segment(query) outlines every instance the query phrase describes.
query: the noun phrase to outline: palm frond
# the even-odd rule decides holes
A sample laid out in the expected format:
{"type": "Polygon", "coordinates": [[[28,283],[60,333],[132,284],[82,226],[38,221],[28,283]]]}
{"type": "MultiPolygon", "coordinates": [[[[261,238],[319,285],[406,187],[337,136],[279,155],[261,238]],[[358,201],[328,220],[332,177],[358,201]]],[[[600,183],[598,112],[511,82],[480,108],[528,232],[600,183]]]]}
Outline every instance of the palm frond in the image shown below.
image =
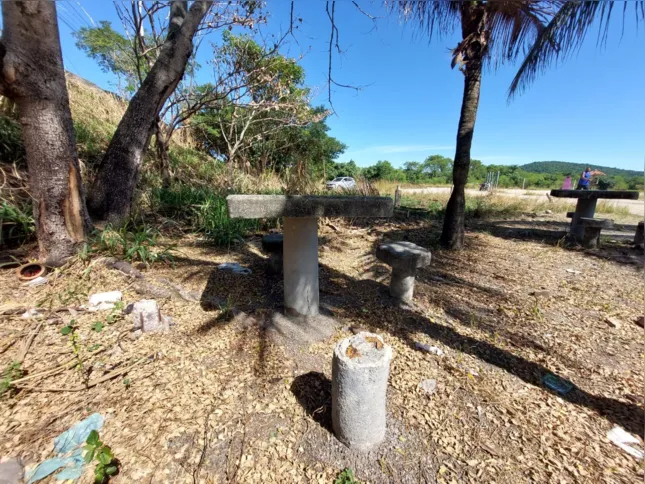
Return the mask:
{"type": "Polygon", "coordinates": [[[400,19],[404,22],[414,21],[422,32],[427,35],[429,42],[435,36],[447,35],[453,32],[459,21],[459,2],[448,0],[425,1],[411,0],[399,1],[394,0],[385,2],[390,12],[397,12],[400,19]]]}
{"type": "MultiPolygon", "coordinates": [[[[597,20],[599,21],[598,46],[604,45],[607,39],[609,23],[615,1],[565,1],[546,27],[540,32],[521,65],[509,88],[508,95],[509,101],[515,95],[526,90],[531,83],[545,70],[552,64],[563,60],[568,56],[579,50],[592,24],[597,20]]],[[[645,1],[638,0],[633,3],[637,23],[645,22],[645,1]]],[[[629,3],[624,1],[623,18],[624,23],[629,3]]]]}

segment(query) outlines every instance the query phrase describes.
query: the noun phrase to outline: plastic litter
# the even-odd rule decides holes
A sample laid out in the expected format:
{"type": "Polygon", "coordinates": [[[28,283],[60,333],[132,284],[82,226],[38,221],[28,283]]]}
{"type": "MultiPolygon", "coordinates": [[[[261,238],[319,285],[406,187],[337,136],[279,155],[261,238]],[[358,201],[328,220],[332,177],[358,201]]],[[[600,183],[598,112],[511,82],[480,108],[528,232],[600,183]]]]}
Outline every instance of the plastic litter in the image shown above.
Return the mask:
{"type": "Polygon", "coordinates": [[[607,433],[607,438],[613,443],[637,459],[641,460],[644,456],[644,452],[627,444],[640,444],[640,440],[624,430],[623,428],[616,426],[607,433]]]}
{"type": "Polygon", "coordinates": [[[228,271],[241,274],[247,275],[252,273],[251,269],[242,266],[238,263],[224,263],[217,266],[218,270],[228,271]]]}
{"type": "Polygon", "coordinates": [[[560,394],[564,395],[570,392],[573,388],[573,384],[570,382],[552,374],[548,374],[543,377],[543,384],[550,389],[560,394]]]}
{"type": "Polygon", "coordinates": [[[83,447],[87,438],[92,430],[99,430],[103,427],[104,419],[101,414],[95,413],[84,420],[77,423],[54,439],[54,452],[56,456],[41,463],[35,468],[28,480],[28,484],[31,484],[47,477],[55,472],[59,469],[64,468],[62,471],[55,475],[56,480],[77,480],[83,473],[84,460],[83,457],[83,447]]]}
{"type": "Polygon", "coordinates": [[[24,286],[33,287],[40,286],[48,283],[48,278],[46,277],[40,276],[27,282],[23,284],[24,286]]]}
{"type": "Polygon", "coordinates": [[[438,356],[442,356],[444,355],[444,351],[440,348],[435,346],[431,346],[423,343],[415,342],[415,347],[418,349],[434,354],[438,356]]]}
{"type": "Polygon", "coordinates": [[[421,381],[418,386],[418,388],[419,388],[423,391],[429,396],[435,393],[437,386],[437,381],[433,379],[428,379],[421,381]]]}
{"type": "Polygon", "coordinates": [[[122,300],[122,295],[121,291],[113,291],[109,292],[101,293],[94,294],[89,297],[89,311],[95,311],[111,309],[115,307],[115,303],[122,300]]]}
{"type": "Polygon", "coordinates": [[[566,272],[574,274],[581,274],[581,271],[576,270],[572,269],[566,269],[565,268],[566,272]]]}

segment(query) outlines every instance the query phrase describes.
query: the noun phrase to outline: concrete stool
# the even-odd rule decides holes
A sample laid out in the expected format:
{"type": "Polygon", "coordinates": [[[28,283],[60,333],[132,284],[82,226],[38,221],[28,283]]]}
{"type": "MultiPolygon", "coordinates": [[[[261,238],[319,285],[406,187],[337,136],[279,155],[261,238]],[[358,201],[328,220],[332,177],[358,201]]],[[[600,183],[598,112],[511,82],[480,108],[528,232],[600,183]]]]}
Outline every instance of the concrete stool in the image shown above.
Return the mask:
{"type": "Polygon", "coordinates": [[[283,270],[283,235],[280,233],[273,233],[262,236],[262,248],[265,253],[269,254],[268,268],[270,273],[277,274],[281,274],[283,270]]]}
{"type": "Polygon", "coordinates": [[[643,221],[642,221],[638,223],[636,232],[633,243],[637,246],[642,246],[645,242],[644,225],[645,225],[643,221]]]}
{"type": "Polygon", "coordinates": [[[380,244],[377,249],[376,253],[376,257],[383,262],[392,267],[392,272],[390,286],[390,295],[405,302],[411,302],[413,295],[416,269],[429,265],[431,261],[431,253],[427,250],[410,242],[404,241],[380,244]]]}
{"type": "Polygon", "coordinates": [[[389,345],[385,345],[382,338],[376,334],[361,332],[338,343],[334,350],[332,366],[332,425],[336,437],[348,447],[361,451],[368,451],[376,447],[383,441],[386,431],[386,397],[392,349],[389,345]]]}
{"type": "Polygon", "coordinates": [[[609,229],[613,227],[613,220],[609,219],[601,219],[581,217],[580,220],[584,228],[584,232],[582,241],[582,245],[587,248],[597,248],[599,245],[599,238],[602,229],[609,229]]]}

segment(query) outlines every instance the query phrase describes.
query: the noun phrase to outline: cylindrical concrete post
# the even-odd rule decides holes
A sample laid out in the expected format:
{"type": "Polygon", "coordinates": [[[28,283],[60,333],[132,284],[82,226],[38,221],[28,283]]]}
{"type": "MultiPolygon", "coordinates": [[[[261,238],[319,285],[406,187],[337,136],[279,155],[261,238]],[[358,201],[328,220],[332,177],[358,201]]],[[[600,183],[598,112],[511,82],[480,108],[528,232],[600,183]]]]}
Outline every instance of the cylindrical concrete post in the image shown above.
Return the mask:
{"type": "Polygon", "coordinates": [[[368,451],[379,445],[385,437],[386,429],[386,395],[392,351],[390,345],[385,345],[382,338],[376,334],[361,332],[338,343],[334,350],[332,369],[332,422],[334,433],[339,440],[349,447],[361,451],[368,451]]]}
{"type": "Polygon", "coordinates": [[[391,276],[390,289],[390,295],[405,302],[412,302],[415,280],[415,272],[410,270],[393,267],[391,276]]]}
{"type": "Polygon", "coordinates": [[[583,218],[593,218],[595,213],[597,199],[578,199],[576,207],[570,228],[570,235],[577,239],[582,239],[584,232],[584,227],[580,219],[583,218]]]}
{"type": "Polygon", "coordinates": [[[315,316],[319,314],[318,246],[318,218],[291,218],[285,217],[283,229],[284,239],[283,247],[284,301],[286,314],[292,316],[315,316]]]}

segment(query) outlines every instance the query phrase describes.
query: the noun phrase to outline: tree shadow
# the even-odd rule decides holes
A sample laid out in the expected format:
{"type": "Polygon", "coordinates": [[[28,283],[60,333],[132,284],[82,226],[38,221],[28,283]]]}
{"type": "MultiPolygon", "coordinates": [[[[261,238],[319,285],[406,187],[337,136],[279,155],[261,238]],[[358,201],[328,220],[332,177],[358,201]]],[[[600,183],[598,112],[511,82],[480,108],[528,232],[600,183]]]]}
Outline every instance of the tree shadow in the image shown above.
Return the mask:
{"type": "Polygon", "coordinates": [[[297,376],[292,383],[290,389],[298,402],[309,416],[324,429],[332,433],[331,400],[331,380],[322,373],[313,371],[297,376]]]}

